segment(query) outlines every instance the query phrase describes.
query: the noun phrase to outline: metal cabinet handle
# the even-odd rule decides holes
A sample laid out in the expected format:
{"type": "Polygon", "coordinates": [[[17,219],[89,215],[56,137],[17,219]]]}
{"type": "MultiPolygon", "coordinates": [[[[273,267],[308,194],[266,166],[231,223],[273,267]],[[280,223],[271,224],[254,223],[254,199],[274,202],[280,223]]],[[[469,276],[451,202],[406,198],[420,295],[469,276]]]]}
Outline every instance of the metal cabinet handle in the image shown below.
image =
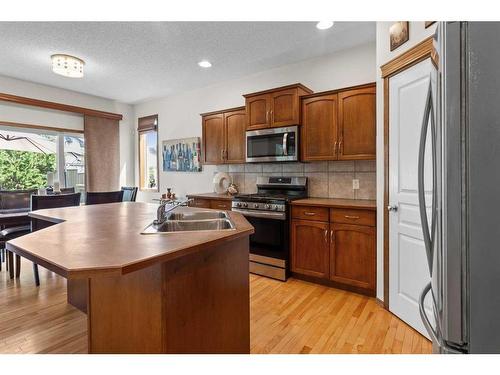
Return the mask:
{"type": "Polygon", "coordinates": [[[269,123],[269,111],[266,111],[266,123],[269,123]]]}
{"type": "Polygon", "coordinates": [[[343,139],[341,139],[338,146],[338,153],[341,153],[343,143],[343,139]]]}
{"type": "Polygon", "coordinates": [[[326,228],[324,231],[324,239],[327,244],[328,242],[328,231],[326,228]]]}
{"type": "Polygon", "coordinates": [[[305,211],[302,213],[307,216],[313,216],[317,214],[313,212],[309,212],[305,211]]]}
{"type": "Polygon", "coordinates": [[[332,228],[330,235],[330,243],[333,244],[334,244],[334,237],[335,239],[334,235],[334,231],[332,228]]]}
{"type": "Polygon", "coordinates": [[[398,211],[398,206],[394,205],[389,205],[388,204],[387,209],[390,213],[391,211],[396,212],[398,211]]]}
{"type": "Polygon", "coordinates": [[[337,155],[337,147],[338,141],[335,141],[334,143],[334,147],[333,154],[336,155],[337,155]]]}
{"type": "Polygon", "coordinates": [[[218,207],[221,208],[226,208],[226,205],[222,204],[218,204],[218,207]]]}
{"type": "Polygon", "coordinates": [[[359,216],[348,215],[344,215],[345,218],[350,219],[356,220],[360,218],[359,216]]]}

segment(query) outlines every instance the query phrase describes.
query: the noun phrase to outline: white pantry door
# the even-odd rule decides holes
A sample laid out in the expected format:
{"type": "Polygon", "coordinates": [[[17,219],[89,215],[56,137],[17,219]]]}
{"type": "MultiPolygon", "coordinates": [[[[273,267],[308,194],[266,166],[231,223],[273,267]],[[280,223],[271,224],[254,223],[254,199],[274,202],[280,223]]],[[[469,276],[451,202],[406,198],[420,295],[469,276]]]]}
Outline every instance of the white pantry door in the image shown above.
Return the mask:
{"type": "MultiPolygon", "coordinates": [[[[423,288],[430,279],[419,213],[418,192],[418,176],[417,171],[420,134],[429,84],[432,79],[434,100],[436,96],[436,71],[429,58],[389,79],[389,205],[398,208],[389,213],[389,310],[425,336],[429,337],[419,314],[418,299],[423,288]]],[[[424,175],[425,179],[426,202],[428,206],[428,216],[430,221],[430,207],[432,195],[432,172],[431,137],[429,132],[427,137],[424,175]]],[[[432,317],[431,302],[426,300],[426,309],[430,309],[427,316],[432,317]]]]}

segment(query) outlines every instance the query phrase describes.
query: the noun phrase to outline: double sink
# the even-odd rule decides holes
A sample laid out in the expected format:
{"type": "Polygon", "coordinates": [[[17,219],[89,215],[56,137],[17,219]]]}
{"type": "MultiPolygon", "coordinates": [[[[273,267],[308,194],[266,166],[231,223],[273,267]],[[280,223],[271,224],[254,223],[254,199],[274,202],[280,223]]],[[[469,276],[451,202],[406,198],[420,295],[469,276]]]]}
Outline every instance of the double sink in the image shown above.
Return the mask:
{"type": "Polygon", "coordinates": [[[224,230],[232,230],[235,228],[227,213],[223,211],[208,210],[206,211],[195,211],[171,212],[166,215],[166,220],[162,223],[157,225],[153,222],[145,228],[142,234],[164,234],[174,232],[186,232],[224,230]]]}

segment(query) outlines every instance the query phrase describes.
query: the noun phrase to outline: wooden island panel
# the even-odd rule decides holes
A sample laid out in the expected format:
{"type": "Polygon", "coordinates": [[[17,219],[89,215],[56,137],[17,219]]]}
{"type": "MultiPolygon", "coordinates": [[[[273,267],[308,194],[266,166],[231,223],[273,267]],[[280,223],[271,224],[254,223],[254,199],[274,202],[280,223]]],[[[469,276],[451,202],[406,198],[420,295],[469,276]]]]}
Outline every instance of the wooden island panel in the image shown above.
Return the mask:
{"type": "MultiPolygon", "coordinates": [[[[7,242],[8,249],[53,271],[68,279],[68,302],[87,314],[88,326],[88,347],[90,353],[250,353],[248,258],[249,254],[249,237],[254,228],[238,213],[228,212],[235,226],[235,230],[181,232],[158,235],[141,235],[143,228],[152,221],[157,206],[143,203],[115,203],[101,205],[40,210],[32,213],[32,217],[58,224],[7,242]]],[[[197,210],[192,208],[179,208],[179,210],[197,210]]]]}

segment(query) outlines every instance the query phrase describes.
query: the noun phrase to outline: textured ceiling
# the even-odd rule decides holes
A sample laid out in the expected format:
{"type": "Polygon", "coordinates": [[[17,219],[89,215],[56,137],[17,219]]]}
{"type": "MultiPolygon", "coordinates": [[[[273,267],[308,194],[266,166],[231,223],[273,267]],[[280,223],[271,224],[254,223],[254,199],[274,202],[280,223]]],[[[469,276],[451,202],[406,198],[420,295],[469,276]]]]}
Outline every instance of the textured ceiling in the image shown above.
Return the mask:
{"type": "Polygon", "coordinates": [[[0,22],[0,74],[21,79],[108,98],[128,103],[134,103],[208,85],[331,53],[375,40],[375,22],[338,22],[329,30],[317,30],[314,22],[0,22]],[[85,59],[85,77],[81,79],[64,78],[51,72],[50,54],[65,53],[85,59]],[[196,63],[203,59],[211,61],[214,67],[202,70],[196,63]]]}

